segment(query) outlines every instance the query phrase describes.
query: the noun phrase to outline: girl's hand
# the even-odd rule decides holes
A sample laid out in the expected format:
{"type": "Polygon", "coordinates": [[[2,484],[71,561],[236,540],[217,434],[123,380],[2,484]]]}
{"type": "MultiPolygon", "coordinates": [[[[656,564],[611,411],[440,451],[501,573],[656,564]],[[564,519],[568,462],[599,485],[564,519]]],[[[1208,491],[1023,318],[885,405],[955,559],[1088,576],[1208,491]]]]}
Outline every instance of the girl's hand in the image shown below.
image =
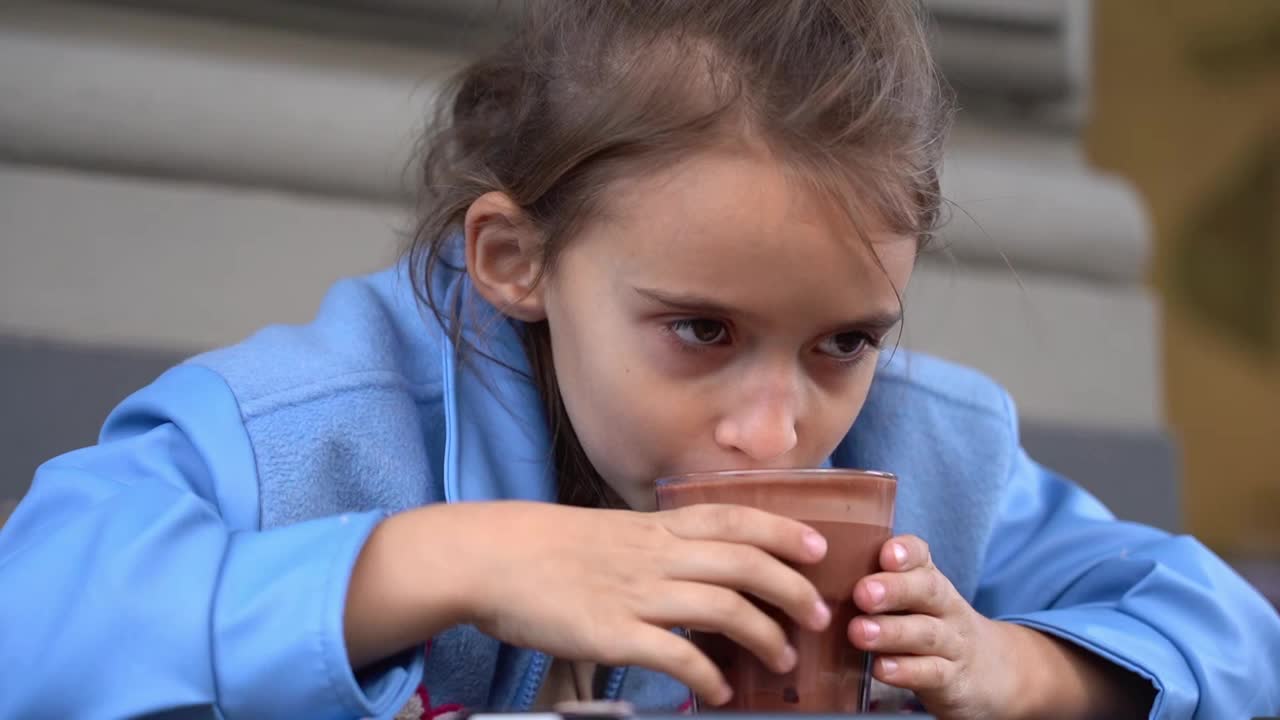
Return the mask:
{"type": "Polygon", "coordinates": [[[850,639],[857,648],[878,653],[872,672],[881,682],[914,691],[932,715],[943,719],[1006,718],[1148,717],[1154,695],[1151,683],[1085,650],[1023,626],[988,619],[973,609],[931,561],[928,545],[916,536],[900,536],[885,542],[879,559],[884,572],[863,578],[854,589],[855,604],[868,615],[855,618],[848,629],[850,639]]]}
{"type": "MultiPolygon", "coordinates": [[[[576,508],[540,503],[507,502],[448,505],[454,516],[446,524],[455,537],[447,543],[465,607],[462,622],[470,622],[492,636],[518,646],[539,649],[561,659],[595,661],[609,666],[640,665],[678,678],[710,703],[723,704],[731,694],[719,669],[687,640],[668,629],[678,627],[723,634],[755,653],[768,666],[782,672],[792,669],[796,658],[781,627],[742,594],[748,594],[778,608],[804,626],[820,629],[828,624],[831,614],[811,583],[784,562],[814,563],[826,553],[826,542],[820,535],[799,522],[745,507],[705,505],[654,513],[576,508]]],[[[440,536],[422,546],[425,553],[441,552],[440,536]]]]}
{"type": "Polygon", "coordinates": [[[884,544],[879,560],[884,572],[864,577],[854,588],[854,602],[865,615],[854,618],[848,630],[850,639],[857,648],[877,653],[872,674],[883,683],[914,691],[931,713],[941,718],[1005,717],[1012,694],[1010,677],[1016,669],[1009,658],[999,624],[986,618],[973,609],[932,562],[927,543],[916,536],[897,536],[884,544]]]}

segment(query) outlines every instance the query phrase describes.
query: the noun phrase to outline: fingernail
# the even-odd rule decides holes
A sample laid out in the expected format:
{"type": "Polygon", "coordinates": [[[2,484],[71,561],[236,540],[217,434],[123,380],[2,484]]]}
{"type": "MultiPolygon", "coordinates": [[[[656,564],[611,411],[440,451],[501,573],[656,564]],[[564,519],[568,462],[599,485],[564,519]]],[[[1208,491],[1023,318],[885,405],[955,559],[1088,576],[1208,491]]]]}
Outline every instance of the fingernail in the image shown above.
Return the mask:
{"type": "Polygon", "coordinates": [[[870,620],[863,620],[863,635],[868,642],[874,642],[880,634],[881,630],[880,625],[874,621],[870,620]]]}
{"type": "Polygon", "coordinates": [[[815,603],[813,614],[815,629],[821,630],[825,628],[830,621],[832,616],[830,608],[821,599],[815,603]]]}
{"type": "Polygon", "coordinates": [[[722,685],[719,694],[719,701],[715,704],[719,705],[723,705],[729,702],[733,695],[733,690],[727,683],[722,685]]]}
{"type": "Polygon", "coordinates": [[[885,587],[879,582],[872,581],[867,584],[866,591],[873,605],[878,605],[884,600],[886,593],[885,587]]]}
{"type": "Polygon", "coordinates": [[[891,551],[895,559],[899,565],[903,564],[907,561],[908,553],[905,547],[898,543],[893,543],[891,551]]]}
{"type": "Polygon", "coordinates": [[[779,661],[779,670],[782,672],[787,672],[794,668],[798,658],[797,650],[789,644],[784,649],[779,661]]]}
{"type": "Polygon", "coordinates": [[[892,676],[897,670],[898,666],[898,662],[889,658],[881,658],[881,666],[883,671],[886,676],[892,676]]]}
{"type": "Polygon", "coordinates": [[[820,534],[814,531],[807,531],[804,535],[803,540],[806,546],[815,557],[821,557],[825,555],[828,545],[826,539],[820,534]]]}

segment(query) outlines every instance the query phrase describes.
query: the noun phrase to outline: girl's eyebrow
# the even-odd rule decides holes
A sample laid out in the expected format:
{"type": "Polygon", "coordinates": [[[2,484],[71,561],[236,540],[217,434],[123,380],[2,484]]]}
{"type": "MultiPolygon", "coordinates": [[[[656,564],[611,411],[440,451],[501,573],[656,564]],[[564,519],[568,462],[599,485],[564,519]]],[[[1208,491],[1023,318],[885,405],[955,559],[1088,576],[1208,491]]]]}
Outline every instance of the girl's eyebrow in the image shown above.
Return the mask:
{"type": "MultiPolygon", "coordinates": [[[[650,288],[634,287],[635,293],[675,311],[693,314],[702,314],[721,317],[740,315],[750,315],[711,298],[694,294],[662,291],[650,288]]],[[[880,309],[842,323],[838,327],[859,329],[874,333],[879,332],[888,332],[901,321],[902,313],[901,306],[888,309],[880,309]]]]}
{"type": "Polygon", "coordinates": [[[665,306],[673,310],[692,313],[701,313],[720,316],[728,316],[742,313],[714,299],[687,293],[674,293],[647,288],[635,287],[635,291],[641,296],[665,306]]]}

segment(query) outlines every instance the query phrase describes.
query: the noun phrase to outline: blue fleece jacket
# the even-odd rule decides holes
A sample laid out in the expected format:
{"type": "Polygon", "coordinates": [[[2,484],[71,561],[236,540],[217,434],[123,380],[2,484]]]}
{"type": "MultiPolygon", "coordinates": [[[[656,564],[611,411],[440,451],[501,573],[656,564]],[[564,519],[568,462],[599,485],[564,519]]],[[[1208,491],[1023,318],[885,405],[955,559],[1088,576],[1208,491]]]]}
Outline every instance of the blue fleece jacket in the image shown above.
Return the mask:
{"type": "MultiPolygon", "coordinates": [[[[371,530],[389,513],[429,503],[498,499],[555,500],[544,413],[515,329],[485,308],[462,332],[501,362],[460,361],[453,345],[416,301],[402,265],[377,275],[338,283],[311,325],[268,328],[240,345],[193,358],[124,401],[107,419],[98,444],[51,460],[39,469],[32,488],[0,534],[0,718],[119,718],[156,713],[197,719],[392,717],[422,681],[435,701],[473,708],[524,709],[531,705],[548,662],[541,653],[504,645],[468,626],[437,636],[427,659],[420,648],[357,675],[344,650],[342,614],[352,566],[371,530]]],[[[900,476],[896,531],[925,537],[940,568],[979,612],[1063,637],[1151,680],[1157,691],[1152,717],[1217,719],[1280,712],[1280,617],[1253,589],[1195,540],[1116,520],[1092,496],[1033,462],[1020,448],[1013,405],[1000,387],[971,371],[899,350],[879,368],[865,408],[829,462],[835,466],[885,469],[900,476]]],[[[606,689],[646,710],[673,710],[688,692],[670,679],[649,671],[619,669],[606,689]]],[[[465,280],[441,270],[446,302],[476,301],[465,280]]]]}

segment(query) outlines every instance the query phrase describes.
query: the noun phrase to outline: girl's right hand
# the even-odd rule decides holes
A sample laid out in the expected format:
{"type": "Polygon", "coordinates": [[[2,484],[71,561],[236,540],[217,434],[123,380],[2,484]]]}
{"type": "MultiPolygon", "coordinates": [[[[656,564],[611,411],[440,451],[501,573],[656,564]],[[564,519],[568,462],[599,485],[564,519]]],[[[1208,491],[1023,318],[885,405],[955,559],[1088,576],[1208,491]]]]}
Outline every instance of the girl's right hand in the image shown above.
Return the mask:
{"type": "Polygon", "coordinates": [[[747,507],[706,505],[654,513],[576,508],[543,503],[497,502],[430,506],[397,516],[409,532],[416,526],[421,538],[408,548],[418,566],[436,569],[417,578],[423,587],[442,582],[452,583],[451,600],[442,604],[438,587],[427,607],[454,607],[458,622],[471,622],[488,634],[513,645],[537,649],[561,659],[592,661],[610,666],[636,665],[665,673],[683,682],[712,705],[726,703],[731,693],[719,669],[685,638],[669,631],[673,626],[722,634],[756,654],[766,665],[783,673],[793,667],[796,656],[779,624],[743,596],[744,592],[782,610],[799,624],[818,630],[830,623],[830,612],[811,583],[785,562],[809,564],[825,555],[826,540],[802,523],[747,507]]]}

